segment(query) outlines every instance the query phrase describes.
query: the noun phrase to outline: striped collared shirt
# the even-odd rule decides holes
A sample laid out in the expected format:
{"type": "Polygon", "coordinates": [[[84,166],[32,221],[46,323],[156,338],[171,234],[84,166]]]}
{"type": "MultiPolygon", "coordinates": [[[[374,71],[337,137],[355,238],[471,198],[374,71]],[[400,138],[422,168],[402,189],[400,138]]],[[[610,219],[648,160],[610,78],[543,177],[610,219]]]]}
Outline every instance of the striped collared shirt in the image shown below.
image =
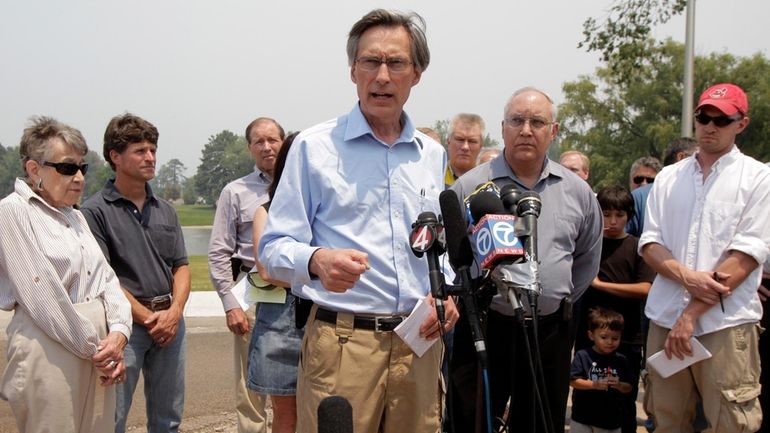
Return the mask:
{"type": "Polygon", "coordinates": [[[21,306],[44,332],[79,357],[89,359],[95,354],[100,339],[93,324],[75,310],[73,304],[99,299],[104,303],[109,332],[118,331],[129,337],[132,323],[131,308],[121,289],[117,278],[103,255],[82,214],[72,207],[54,208],[31,190],[24,180],[17,178],[14,191],[0,202],[0,303],[0,309],[10,311],[21,306]]]}

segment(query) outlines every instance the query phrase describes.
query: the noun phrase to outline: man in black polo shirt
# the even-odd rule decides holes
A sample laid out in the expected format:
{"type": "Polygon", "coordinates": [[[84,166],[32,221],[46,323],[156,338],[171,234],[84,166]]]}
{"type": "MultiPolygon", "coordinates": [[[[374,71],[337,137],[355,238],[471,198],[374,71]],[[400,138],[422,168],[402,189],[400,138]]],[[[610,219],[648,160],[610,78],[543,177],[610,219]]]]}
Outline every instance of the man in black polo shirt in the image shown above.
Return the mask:
{"type": "Polygon", "coordinates": [[[158,131],[151,123],[131,114],[113,117],[105,130],[103,155],[115,172],[115,179],[109,180],[101,191],[90,197],[81,209],[104,253],[119,278],[122,287],[132,306],[133,325],[132,334],[125,351],[126,381],[117,387],[116,433],[123,433],[140,372],[143,372],[147,412],[147,432],[177,431],[181,422],[184,402],[184,328],[183,311],[190,291],[190,272],[181,229],[175,212],[170,204],[154,196],[148,181],[154,177],[158,136],[158,131]]]}

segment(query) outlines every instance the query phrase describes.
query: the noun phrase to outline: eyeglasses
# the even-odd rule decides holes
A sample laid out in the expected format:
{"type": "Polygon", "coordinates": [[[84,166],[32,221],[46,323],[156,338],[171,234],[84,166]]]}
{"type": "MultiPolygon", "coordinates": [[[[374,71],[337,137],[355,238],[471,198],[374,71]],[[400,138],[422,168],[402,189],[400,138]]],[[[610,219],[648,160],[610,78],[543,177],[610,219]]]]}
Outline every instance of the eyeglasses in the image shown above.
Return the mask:
{"type": "Polygon", "coordinates": [[[734,122],[742,119],[742,117],[735,117],[727,116],[723,115],[714,117],[707,115],[703,113],[697,113],[694,117],[697,122],[703,125],[708,125],[712,120],[716,127],[724,127],[734,122]]]}
{"type": "Polygon", "coordinates": [[[531,129],[535,130],[539,130],[553,123],[544,119],[535,117],[536,118],[530,118],[518,116],[513,116],[504,120],[506,124],[513,128],[521,128],[527,123],[529,123],[531,129]]]}
{"type": "Polygon", "coordinates": [[[649,184],[653,183],[655,178],[654,177],[640,176],[636,176],[632,178],[633,182],[638,185],[645,181],[649,184]]]}
{"type": "Polygon", "coordinates": [[[390,73],[404,73],[413,62],[399,58],[388,58],[384,59],[375,57],[361,57],[354,60],[360,69],[366,72],[375,72],[379,70],[382,64],[386,65],[390,73]]]}
{"type": "Polygon", "coordinates": [[[55,163],[47,161],[43,161],[42,165],[53,167],[58,173],[63,175],[70,176],[74,175],[80,170],[84,176],[87,173],[89,165],[88,163],[79,164],[64,162],[55,163]]]}

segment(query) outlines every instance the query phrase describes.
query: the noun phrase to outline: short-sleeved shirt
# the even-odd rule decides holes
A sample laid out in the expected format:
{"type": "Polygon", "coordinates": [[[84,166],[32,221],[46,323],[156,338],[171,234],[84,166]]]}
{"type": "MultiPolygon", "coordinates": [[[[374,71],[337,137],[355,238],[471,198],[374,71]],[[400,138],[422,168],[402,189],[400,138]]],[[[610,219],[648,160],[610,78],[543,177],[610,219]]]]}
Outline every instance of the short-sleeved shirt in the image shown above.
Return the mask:
{"type": "MultiPolygon", "coordinates": [[[[614,387],[607,390],[573,390],[571,419],[582,424],[607,429],[616,429],[620,427],[623,411],[621,393],[614,387]]],[[[627,359],[623,355],[616,352],[608,355],[599,354],[592,348],[586,348],[575,353],[570,372],[570,379],[585,379],[595,381],[612,376],[618,377],[620,382],[631,383],[634,379],[628,366],[627,359]]]]}
{"type": "Polygon", "coordinates": [[[176,212],[170,204],[164,200],[155,197],[149,184],[145,185],[147,196],[141,213],[133,203],[118,192],[114,185],[114,180],[108,180],[102,190],[87,199],[81,209],[91,229],[105,256],[119,278],[121,286],[130,292],[135,298],[148,298],[171,293],[173,285],[173,269],[188,264],[183,235],[176,212]]]}
{"type": "MultiPolygon", "coordinates": [[[[606,282],[624,284],[644,282],[652,283],[655,277],[655,273],[637,253],[638,238],[629,235],[622,239],[616,239],[604,238],[602,246],[602,257],[598,277],[601,280],[606,282]]],[[[641,320],[644,304],[644,298],[630,298],[617,296],[590,286],[582,300],[583,312],[586,313],[591,307],[600,306],[611,309],[623,315],[625,324],[623,334],[623,342],[635,344],[643,344],[644,342],[641,330],[641,320]]],[[[580,320],[585,319],[584,313],[580,320]]]]}

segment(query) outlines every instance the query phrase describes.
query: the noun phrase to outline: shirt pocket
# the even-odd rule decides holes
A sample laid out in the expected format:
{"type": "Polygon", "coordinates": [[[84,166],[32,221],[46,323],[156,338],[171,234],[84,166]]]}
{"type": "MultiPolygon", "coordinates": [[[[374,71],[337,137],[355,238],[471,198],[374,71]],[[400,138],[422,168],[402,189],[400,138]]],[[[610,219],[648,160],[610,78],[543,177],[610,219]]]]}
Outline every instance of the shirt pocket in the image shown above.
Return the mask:
{"type": "Polygon", "coordinates": [[[701,228],[702,235],[706,237],[715,251],[720,251],[724,249],[734,237],[743,207],[736,204],[718,201],[711,201],[707,200],[704,206],[702,217],[701,228]]]}
{"type": "Polygon", "coordinates": [[[147,230],[151,241],[158,252],[164,261],[169,264],[174,262],[177,240],[176,228],[174,226],[157,224],[159,225],[150,225],[147,230]]]}
{"type": "MultiPolygon", "coordinates": [[[[581,220],[580,216],[566,214],[554,213],[552,216],[553,220],[550,224],[541,217],[538,226],[538,235],[540,239],[550,239],[553,246],[558,249],[572,254],[575,250],[575,245],[581,220]],[[546,234],[543,229],[547,227],[552,231],[546,234]]],[[[544,245],[541,241],[538,245],[544,245]]]]}

